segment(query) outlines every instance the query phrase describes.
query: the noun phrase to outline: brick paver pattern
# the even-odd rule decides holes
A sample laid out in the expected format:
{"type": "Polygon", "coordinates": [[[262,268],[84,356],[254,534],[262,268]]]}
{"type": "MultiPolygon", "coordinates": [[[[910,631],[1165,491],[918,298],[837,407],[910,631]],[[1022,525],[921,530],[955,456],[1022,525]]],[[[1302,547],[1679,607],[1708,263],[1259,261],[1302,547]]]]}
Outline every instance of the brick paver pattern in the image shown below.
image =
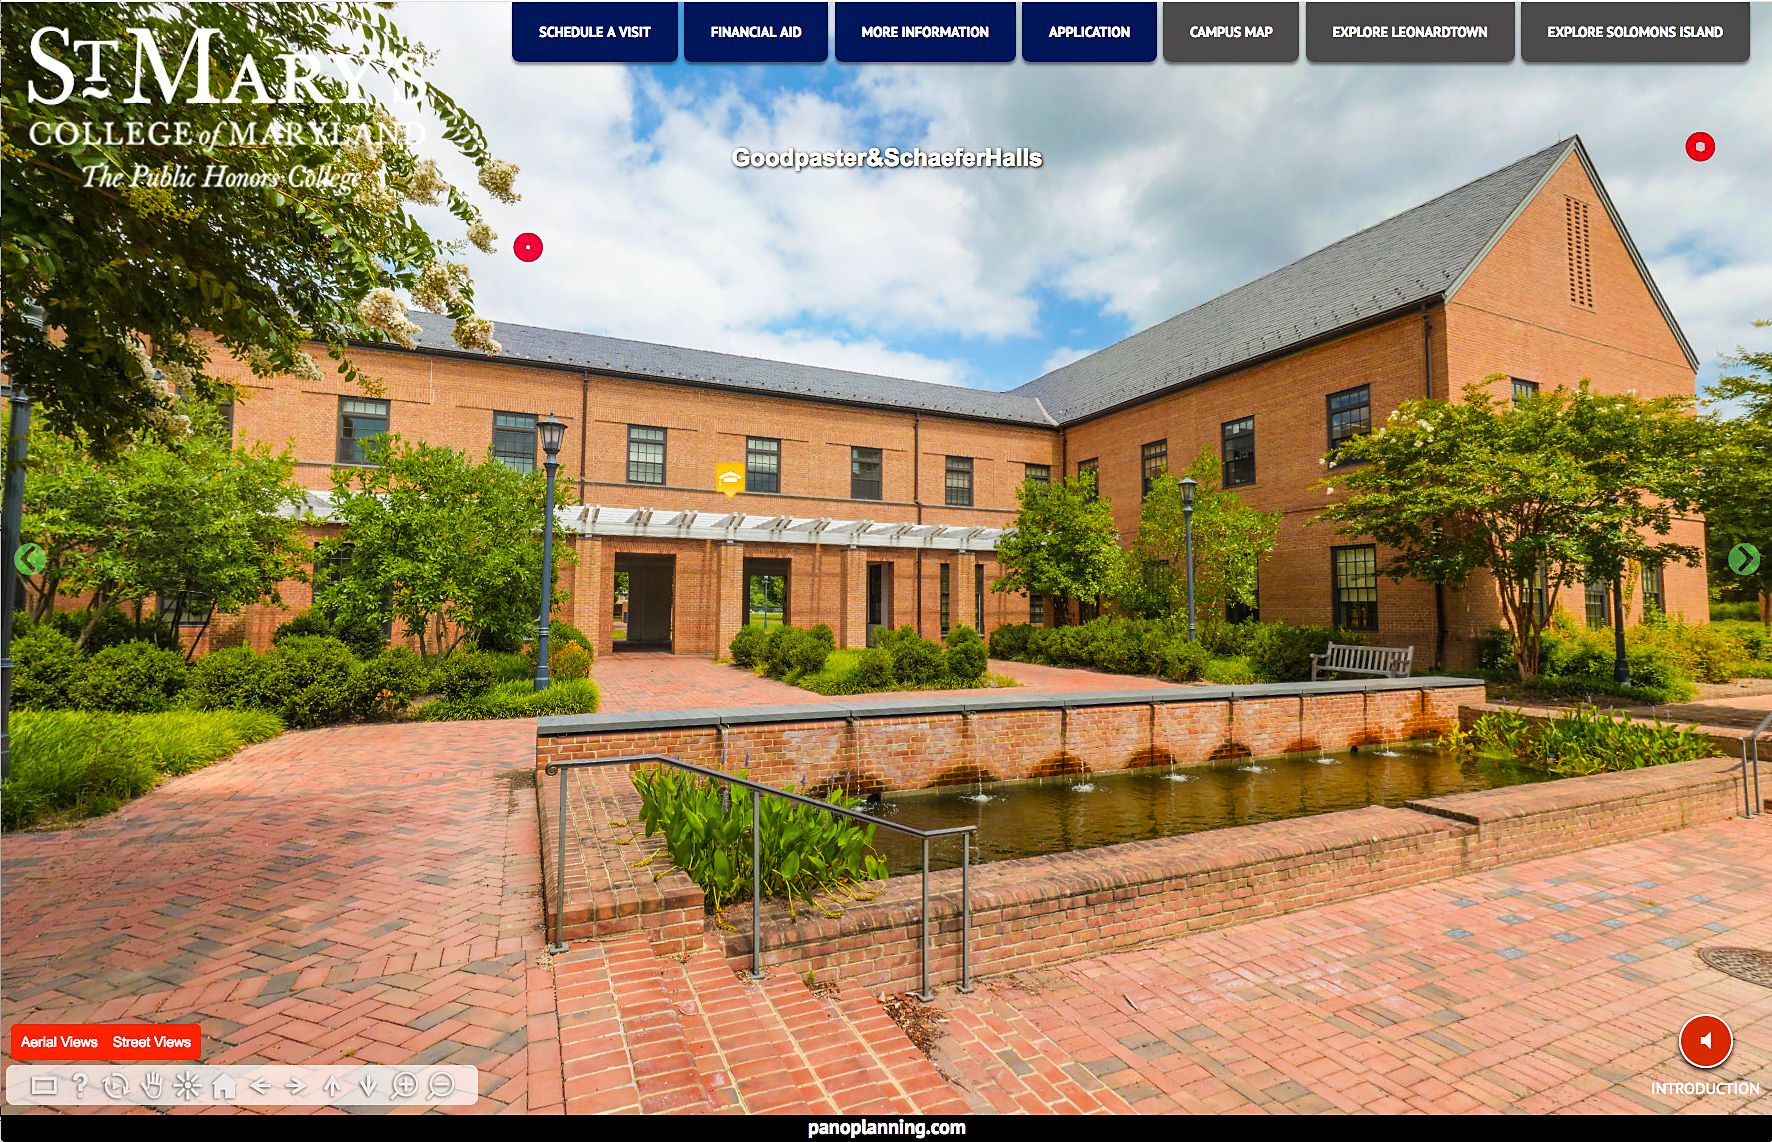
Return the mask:
{"type": "Polygon", "coordinates": [[[1020,1097],[1069,1077],[1108,1107],[1150,1112],[1266,1111],[1772,1112],[1772,990],[1727,976],[1704,965],[1695,952],[1708,944],[1772,949],[1772,817],[1728,822],[1426,885],[990,981],[971,998],[948,992],[939,1001],[950,1020],[935,1052],[938,1065],[1000,1110],[1026,1104],[1020,1097]],[[1735,1031],[1735,1051],[1723,1066],[1703,1072],[1680,1059],[1676,1036],[1686,1020],[1702,1012],[1721,1016],[1735,1031]],[[1758,1082],[1760,1097],[1654,1093],[1655,1082],[1758,1082]]]}
{"type": "MultiPolygon", "coordinates": [[[[839,701],[897,700],[920,693],[951,694],[956,691],[893,692],[832,698],[725,663],[716,663],[700,656],[642,652],[623,652],[601,656],[593,673],[601,692],[601,712],[609,712],[803,704],[839,701]]],[[[1102,692],[1178,685],[1158,679],[991,659],[988,671],[1014,678],[1022,692],[1102,692]]]]}
{"type": "Polygon", "coordinates": [[[205,1063],[453,1062],[481,1067],[481,1111],[546,1109],[529,1094],[530,1066],[540,1064],[555,1106],[560,1101],[551,973],[533,964],[543,947],[533,772],[533,719],[508,722],[346,727],[284,735],[154,791],[111,816],[62,832],[12,835],[5,838],[0,1022],[200,1022],[205,1063]]]}

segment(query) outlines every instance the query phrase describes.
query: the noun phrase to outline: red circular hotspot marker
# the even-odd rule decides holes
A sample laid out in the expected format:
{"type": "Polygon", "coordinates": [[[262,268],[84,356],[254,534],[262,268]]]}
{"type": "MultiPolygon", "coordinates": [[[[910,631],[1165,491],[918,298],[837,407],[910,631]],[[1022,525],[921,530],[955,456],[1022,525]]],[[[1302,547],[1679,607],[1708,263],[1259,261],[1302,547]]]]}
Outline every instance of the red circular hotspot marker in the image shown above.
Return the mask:
{"type": "Polygon", "coordinates": [[[1710,1014],[1701,1014],[1690,1019],[1681,1030],[1679,1038],[1680,1051],[1687,1062],[1700,1069],[1711,1069],[1723,1063],[1730,1055],[1733,1043],[1732,1032],[1726,1023],[1718,1017],[1710,1014]]]}
{"type": "Polygon", "coordinates": [[[516,238],[513,245],[513,252],[518,259],[525,262],[533,262],[541,256],[543,248],[542,240],[534,233],[523,233],[516,238]]]}
{"type": "Polygon", "coordinates": [[[1686,142],[1686,152],[1692,160],[1701,162],[1709,160],[1715,153],[1716,147],[1715,141],[1712,136],[1705,132],[1700,131],[1690,135],[1686,142]]]}

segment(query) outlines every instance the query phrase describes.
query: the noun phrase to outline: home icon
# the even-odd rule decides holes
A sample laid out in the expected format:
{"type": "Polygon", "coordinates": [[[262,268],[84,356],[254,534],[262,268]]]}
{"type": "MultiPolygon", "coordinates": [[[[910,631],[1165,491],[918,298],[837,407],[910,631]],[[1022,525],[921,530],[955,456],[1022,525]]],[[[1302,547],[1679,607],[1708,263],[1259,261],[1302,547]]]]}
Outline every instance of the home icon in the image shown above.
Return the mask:
{"type": "Polygon", "coordinates": [[[217,1077],[212,1085],[212,1098],[216,1101],[234,1101],[237,1096],[237,1087],[235,1079],[229,1074],[224,1073],[217,1077]]]}

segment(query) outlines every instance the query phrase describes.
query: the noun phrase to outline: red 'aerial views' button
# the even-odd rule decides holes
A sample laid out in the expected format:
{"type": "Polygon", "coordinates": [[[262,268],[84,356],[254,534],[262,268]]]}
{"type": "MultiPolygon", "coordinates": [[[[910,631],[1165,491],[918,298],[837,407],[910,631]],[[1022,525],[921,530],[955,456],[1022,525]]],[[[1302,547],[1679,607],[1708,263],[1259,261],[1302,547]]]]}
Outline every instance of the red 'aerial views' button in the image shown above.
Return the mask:
{"type": "Polygon", "coordinates": [[[513,252],[518,259],[525,262],[533,262],[541,256],[543,248],[542,240],[534,233],[523,233],[516,238],[513,245],[513,252]]]}
{"type": "Polygon", "coordinates": [[[141,1062],[200,1059],[201,1027],[196,1024],[153,1024],[131,1025],[95,1024],[20,1024],[11,1027],[10,1044],[13,1059],[17,1061],[76,1061],[141,1062]]]}
{"type": "Polygon", "coordinates": [[[1686,150],[1689,157],[1695,161],[1707,161],[1715,154],[1716,146],[1713,137],[1707,133],[1702,131],[1691,134],[1686,142],[1686,150]]]}
{"type": "Polygon", "coordinates": [[[1732,1049],[1732,1032],[1725,1022],[1715,1015],[1701,1014],[1690,1019],[1682,1028],[1679,1039],[1680,1050],[1685,1059],[1695,1067],[1709,1069],[1718,1066],[1728,1058],[1732,1049]]]}

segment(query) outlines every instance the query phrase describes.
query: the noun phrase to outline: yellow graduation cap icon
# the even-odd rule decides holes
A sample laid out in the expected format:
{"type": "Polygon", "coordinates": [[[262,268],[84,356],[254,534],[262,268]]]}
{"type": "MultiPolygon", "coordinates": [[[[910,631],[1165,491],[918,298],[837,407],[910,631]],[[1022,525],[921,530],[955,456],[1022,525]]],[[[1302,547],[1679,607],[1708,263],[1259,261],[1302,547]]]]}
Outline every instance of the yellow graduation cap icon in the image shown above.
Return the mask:
{"type": "Polygon", "coordinates": [[[744,465],[739,463],[716,463],[715,489],[724,492],[729,498],[744,490],[745,484],[744,465]]]}

